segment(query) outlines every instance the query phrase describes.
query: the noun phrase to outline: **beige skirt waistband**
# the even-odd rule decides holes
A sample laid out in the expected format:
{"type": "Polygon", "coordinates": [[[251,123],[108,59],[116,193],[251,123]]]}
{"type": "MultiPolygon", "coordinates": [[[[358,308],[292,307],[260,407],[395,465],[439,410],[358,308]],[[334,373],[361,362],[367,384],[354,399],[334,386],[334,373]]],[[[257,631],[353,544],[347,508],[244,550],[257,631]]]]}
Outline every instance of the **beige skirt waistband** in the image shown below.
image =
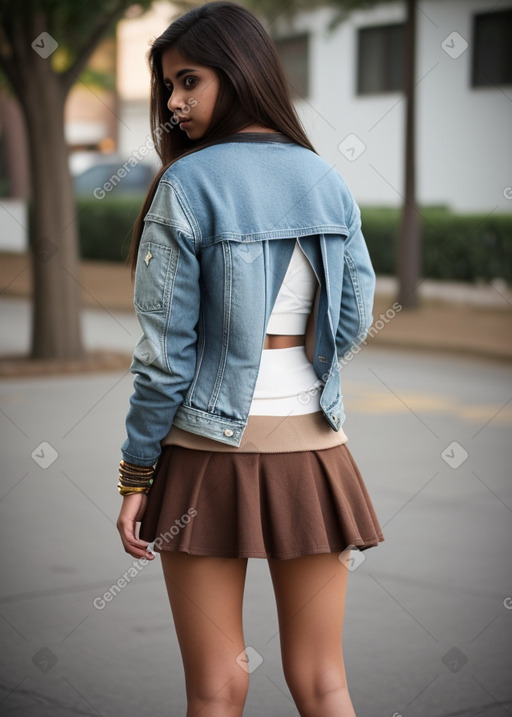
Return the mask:
{"type": "Polygon", "coordinates": [[[314,413],[288,416],[249,416],[248,423],[243,435],[240,447],[235,447],[173,426],[166,438],[162,441],[162,445],[175,445],[196,450],[219,452],[252,453],[270,453],[293,452],[328,449],[346,443],[348,439],[342,429],[336,432],[329,425],[322,412],[318,411],[314,413]]]}

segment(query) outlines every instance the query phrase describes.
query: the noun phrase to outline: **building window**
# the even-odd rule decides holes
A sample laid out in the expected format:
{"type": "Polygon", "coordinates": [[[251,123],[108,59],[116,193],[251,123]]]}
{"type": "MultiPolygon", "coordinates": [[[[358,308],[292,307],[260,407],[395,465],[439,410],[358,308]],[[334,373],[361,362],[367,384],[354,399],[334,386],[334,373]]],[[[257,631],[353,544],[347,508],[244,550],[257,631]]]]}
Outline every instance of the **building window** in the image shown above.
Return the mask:
{"type": "Polygon", "coordinates": [[[275,44],[287,79],[289,84],[292,96],[297,98],[309,96],[309,36],[306,34],[296,36],[276,39],[275,44]]]}
{"type": "Polygon", "coordinates": [[[475,87],[512,84],[512,9],[501,11],[475,15],[473,25],[473,49],[472,85],[475,87]]]}
{"type": "Polygon", "coordinates": [[[404,87],[404,23],[383,26],[359,28],[358,36],[357,95],[402,91],[404,87]]]}

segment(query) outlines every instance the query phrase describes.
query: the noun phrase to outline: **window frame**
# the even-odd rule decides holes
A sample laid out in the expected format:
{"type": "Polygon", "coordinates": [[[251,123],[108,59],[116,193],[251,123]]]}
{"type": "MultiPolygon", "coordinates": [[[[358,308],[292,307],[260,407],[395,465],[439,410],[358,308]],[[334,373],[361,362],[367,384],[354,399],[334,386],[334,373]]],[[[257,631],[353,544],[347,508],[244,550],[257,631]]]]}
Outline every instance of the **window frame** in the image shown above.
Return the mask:
{"type": "Polygon", "coordinates": [[[311,80],[311,33],[306,31],[275,37],[274,41],[290,92],[291,96],[293,100],[306,99],[310,98],[311,80]],[[279,47],[286,42],[297,42],[299,41],[305,41],[305,75],[304,82],[300,81],[298,89],[292,82],[293,77],[290,77],[290,69],[284,60],[279,47]]]}
{"type": "MultiPolygon", "coordinates": [[[[470,81],[471,85],[471,89],[483,89],[491,87],[507,87],[512,85],[512,49],[508,50],[510,57],[510,62],[505,61],[502,68],[509,69],[509,77],[498,79],[493,78],[482,81],[482,77],[478,78],[478,74],[482,72],[485,77],[485,73],[481,68],[479,61],[488,48],[482,48],[482,40],[480,37],[480,46],[478,40],[478,34],[479,30],[478,23],[483,19],[492,16],[503,16],[508,15],[512,25],[512,6],[501,10],[482,12],[476,12],[472,18],[472,43],[471,76],[470,81]]],[[[510,48],[512,45],[506,42],[506,37],[504,46],[510,48]]],[[[480,33],[483,28],[480,27],[480,33]]],[[[504,31],[506,34],[506,27],[504,31]]]]}
{"type": "MultiPolygon", "coordinates": [[[[395,21],[393,22],[385,22],[377,24],[359,26],[357,29],[356,52],[355,75],[355,92],[356,96],[361,98],[384,94],[403,93],[405,88],[404,83],[405,30],[405,21],[395,21]],[[363,33],[399,29],[401,33],[402,51],[402,56],[401,60],[402,70],[399,87],[392,87],[392,80],[391,63],[386,69],[386,76],[385,88],[365,90],[362,86],[362,56],[363,58],[362,37],[363,33]]],[[[387,47],[393,41],[389,32],[385,40],[387,47]]],[[[390,53],[385,52],[383,56],[387,57],[390,53]]]]}

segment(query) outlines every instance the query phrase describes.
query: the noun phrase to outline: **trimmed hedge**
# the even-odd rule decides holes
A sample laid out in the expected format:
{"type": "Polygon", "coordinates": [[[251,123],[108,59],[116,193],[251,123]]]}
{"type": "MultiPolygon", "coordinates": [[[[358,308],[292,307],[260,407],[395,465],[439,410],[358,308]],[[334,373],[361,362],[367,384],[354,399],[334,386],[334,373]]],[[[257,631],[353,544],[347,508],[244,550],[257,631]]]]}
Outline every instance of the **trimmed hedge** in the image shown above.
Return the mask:
{"type": "Polygon", "coordinates": [[[124,198],[106,198],[102,200],[92,199],[77,199],[77,206],[79,225],[80,249],[82,258],[87,259],[118,262],[122,262],[126,260],[129,251],[133,226],[143,203],[144,197],[133,196],[124,198]]]}
{"type": "MultiPolygon", "coordinates": [[[[455,214],[442,207],[421,208],[422,246],[422,276],[442,280],[457,280],[470,282],[501,278],[512,284],[512,214],[492,215],[477,214],[465,215],[455,214]]],[[[363,231],[376,272],[382,274],[395,274],[397,238],[400,224],[401,210],[388,208],[361,208],[363,231]]]]}
{"type": "MultiPolygon", "coordinates": [[[[429,207],[421,209],[423,271],[422,276],[435,279],[468,281],[487,280],[502,278],[512,284],[512,214],[490,215],[479,214],[465,215],[454,214],[445,207],[429,207]]],[[[108,261],[125,261],[129,249],[133,224],[142,205],[143,197],[80,199],[78,205],[81,254],[83,258],[108,261]]],[[[375,270],[378,274],[391,275],[395,273],[397,239],[401,213],[401,209],[361,207],[363,230],[375,270]]]]}

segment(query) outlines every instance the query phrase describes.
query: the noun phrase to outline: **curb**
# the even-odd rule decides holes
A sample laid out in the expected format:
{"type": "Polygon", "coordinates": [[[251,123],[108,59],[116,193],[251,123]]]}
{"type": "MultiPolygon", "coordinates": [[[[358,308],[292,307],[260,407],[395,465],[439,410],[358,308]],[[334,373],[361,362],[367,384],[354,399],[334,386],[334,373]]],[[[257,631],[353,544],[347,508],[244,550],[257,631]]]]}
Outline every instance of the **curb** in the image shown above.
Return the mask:
{"type": "Polygon", "coordinates": [[[0,356],[0,380],[20,378],[39,378],[90,373],[110,372],[114,371],[118,372],[123,370],[128,373],[130,368],[131,355],[127,353],[106,351],[87,352],[82,359],[71,360],[51,359],[31,359],[25,355],[10,355],[0,356]]]}
{"type": "Polygon", "coordinates": [[[467,358],[483,359],[507,363],[512,363],[512,353],[506,349],[501,351],[499,348],[489,348],[473,346],[461,343],[423,342],[420,340],[411,340],[407,341],[397,338],[383,338],[369,341],[368,346],[372,345],[376,348],[380,348],[392,350],[396,349],[408,351],[437,354],[446,354],[454,356],[459,356],[467,358]]]}

